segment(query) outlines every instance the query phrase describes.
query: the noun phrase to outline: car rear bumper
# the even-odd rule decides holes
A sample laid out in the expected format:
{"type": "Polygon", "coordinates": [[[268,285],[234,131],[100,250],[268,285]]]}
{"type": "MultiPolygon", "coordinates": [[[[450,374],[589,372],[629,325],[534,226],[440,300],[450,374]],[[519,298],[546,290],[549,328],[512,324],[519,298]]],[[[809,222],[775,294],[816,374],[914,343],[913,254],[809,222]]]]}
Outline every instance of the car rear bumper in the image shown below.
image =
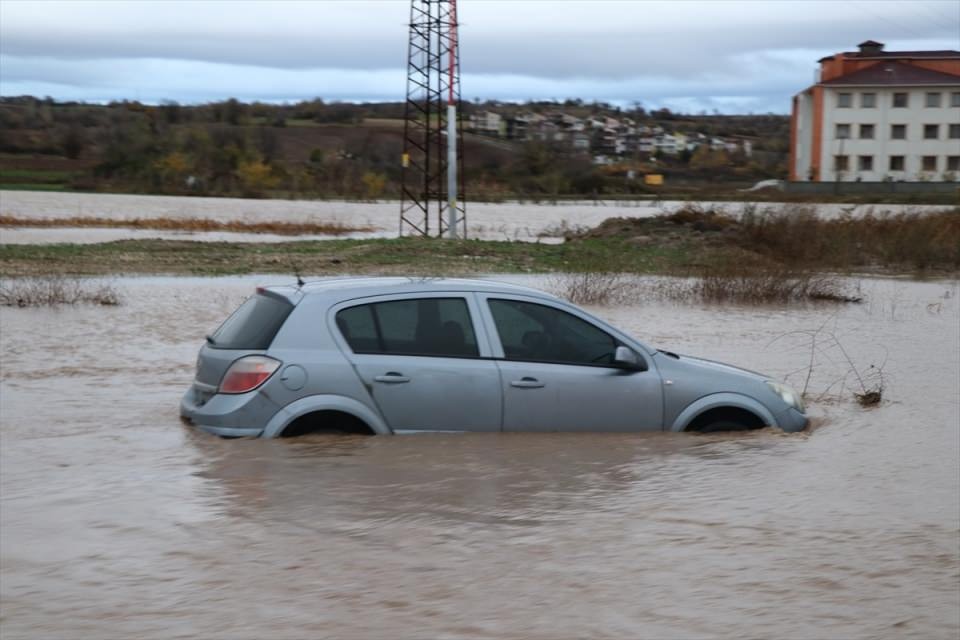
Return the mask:
{"type": "Polygon", "coordinates": [[[258,437],[264,432],[262,428],[223,427],[196,423],[187,417],[181,416],[184,423],[203,431],[211,434],[227,438],[242,437],[258,437]]]}
{"type": "Polygon", "coordinates": [[[211,396],[192,386],[182,397],[180,405],[180,415],[184,422],[206,432],[225,437],[257,437],[261,435],[265,426],[278,410],[275,404],[256,391],[245,394],[215,394],[211,396]]]}

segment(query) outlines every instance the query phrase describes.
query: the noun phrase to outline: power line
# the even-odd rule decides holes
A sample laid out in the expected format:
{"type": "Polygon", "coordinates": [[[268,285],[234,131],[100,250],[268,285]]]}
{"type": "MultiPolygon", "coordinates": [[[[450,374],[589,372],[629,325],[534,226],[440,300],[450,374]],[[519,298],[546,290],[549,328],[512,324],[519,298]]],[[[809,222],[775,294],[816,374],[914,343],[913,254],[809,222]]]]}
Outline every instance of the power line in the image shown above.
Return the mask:
{"type": "MultiPolygon", "coordinates": [[[[903,29],[910,32],[913,35],[920,39],[926,39],[930,36],[918,33],[903,23],[895,22],[880,14],[873,13],[872,17],[877,18],[891,25],[897,29],[903,29]]],[[[853,4],[860,8],[865,13],[871,14],[870,6],[853,0],[848,0],[853,4]]]]}

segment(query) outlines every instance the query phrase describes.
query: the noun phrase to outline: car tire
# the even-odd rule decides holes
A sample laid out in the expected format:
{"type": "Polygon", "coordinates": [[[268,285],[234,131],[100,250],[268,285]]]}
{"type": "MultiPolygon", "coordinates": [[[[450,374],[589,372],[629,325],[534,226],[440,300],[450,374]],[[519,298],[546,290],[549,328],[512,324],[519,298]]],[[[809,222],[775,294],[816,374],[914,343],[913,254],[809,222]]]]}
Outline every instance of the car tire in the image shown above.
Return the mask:
{"type": "Polygon", "coordinates": [[[732,420],[724,419],[712,422],[696,429],[696,433],[711,433],[737,431],[747,431],[753,429],[753,427],[732,420]]]}

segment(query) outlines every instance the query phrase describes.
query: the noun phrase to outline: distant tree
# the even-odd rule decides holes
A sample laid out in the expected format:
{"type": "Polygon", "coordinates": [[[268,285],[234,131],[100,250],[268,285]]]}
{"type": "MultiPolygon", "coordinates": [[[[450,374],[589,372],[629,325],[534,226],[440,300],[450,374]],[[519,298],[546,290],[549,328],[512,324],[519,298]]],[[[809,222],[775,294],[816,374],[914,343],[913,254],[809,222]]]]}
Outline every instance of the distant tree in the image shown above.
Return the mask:
{"type": "Polygon", "coordinates": [[[175,101],[168,100],[161,102],[160,111],[164,120],[168,124],[178,124],[181,122],[182,112],[180,105],[175,101]]]}
{"type": "Polygon", "coordinates": [[[386,182],[386,177],[381,174],[368,171],[363,174],[361,181],[364,187],[364,194],[367,199],[374,200],[381,196],[384,190],[386,182]]]}
{"type": "Polygon", "coordinates": [[[711,178],[716,178],[719,172],[730,169],[730,159],[726,151],[722,149],[711,150],[709,145],[704,144],[699,146],[690,159],[689,166],[691,169],[703,172],[709,172],[711,178]]]}
{"type": "Polygon", "coordinates": [[[74,125],[68,128],[62,138],[61,142],[61,146],[66,157],[72,159],[78,159],[81,155],[86,145],[86,137],[82,128],[74,125]]]}
{"type": "Polygon", "coordinates": [[[215,121],[233,125],[239,125],[246,114],[246,106],[234,98],[231,98],[225,102],[213,103],[210,106],[215,121]]]}
{"type": "Polygon", "coordinates": [[[190,162],[186,155],[179,151],[174,151],[162,157],[154,163],[157,170],[161,172],[166,177],[179,177],[186,174],[190,167],[190,162]]]}
{"type": "Polygon", "coordinates": [[[280,149],[279,139],[276,132],[269,128],[261,127],[257,129],[255,144],[256,148],[266,162],[270,162],[275,159],[280,149]]]}
{"type": "Polygon", "coordinates": [[[240,161],[236,173],[245,194],[254,197],[262,197],[266,191],[275,187],[279,181],[279,177],[274,175],[271,166],[259,159],[240,161]]]}
{"type": "Polygon", "coordinates": [[[654,118],[662,120],[672,120],[676,118],[669,108],[664,107],[653,111],[652,110],[651,114],[654,118]]]}
{"type": "Polygon", "coordinates": [[[325,151],[320,148],[314,148],[311,152],[309,158],[309,162],[316,164],[323,164],[325,160],[326,156],[325,151]]]}

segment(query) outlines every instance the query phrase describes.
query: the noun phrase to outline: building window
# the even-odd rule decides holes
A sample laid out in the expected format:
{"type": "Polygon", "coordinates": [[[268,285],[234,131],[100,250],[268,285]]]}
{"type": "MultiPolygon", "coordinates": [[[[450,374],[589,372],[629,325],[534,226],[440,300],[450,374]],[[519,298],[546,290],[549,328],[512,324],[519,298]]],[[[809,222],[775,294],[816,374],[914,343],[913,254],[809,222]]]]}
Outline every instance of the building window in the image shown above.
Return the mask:
{"type": "Polygon", "coordinates": [[[895,124],[891,126],[891,139],[906,139],[906,125],[902,124],[895,124]]]}
{"type": "Polygon", "coordinates": [[[960,139],[960,124],[949,124],[949,139],[960,139]]]}
{"type": "Polygon", "coordinates": [[[889,161],[889,171],[903,171],[905,166],[905,157],[901,155],[897,156],[890,156],[889,161]]]}
{"type": "Polygon", "coordinates": [[[960,92],[951,92],[951,99],[950,103],[951,107],[960,107],[960,92]]]}
{"type": "Polygon", "coordinates": [[[849,166],[849,157],[846,155],[835,155],[834,158],[834,172],[844,172],[848,170],[849,166]]]}
{"type": "Polygon", "coordinates": [[[937,156],[922,156],[922,170],[926,172],[935,172],[937,169],[937,156]]]}
{"type": "Polygon", "coordinates": [[[908,108],[908,94],[904,92],[898,92],[893,94],[893,108],[908,108]]]}
{"type": "Polygon", "coordinates": [[[861,96],[861,108],[876,108],[876,93],[863,93],[861,96]]]}
{"type": "Polygon", "coordinates": [[[836,139],[849,139],[851,134],[851,126],[848,124],[836,124],[836,139]]]}
{"type": "Polygon", "coordinates": [[[874,132],[875,128],[873,124],[861,124],[859,131],[859,139],[874,139],[874,132]]]}
{"type": "Polygon", "coordinates": [[[867,155],[858,156],[858,170],[863,171],[873,171],[873,156],[867,155]]]}
{"type": "Polygon", "coordinates": [[[925,94],[925,107],[936,108],[941,106],[941,92],[929,92],[925,94]]]}
{"type": "Polygon", "coordinates": [[[960,156],[947,156],[947,170],[954,172],[960,171],[960,156]]]}
{"type": "Polygon", "coordinates": [[[838,93],[838,99],[837,106],[841,108],[848,108],[852,106],[852,94],[848,93],[838,93]]]}
{"type": "Polygon", "coordinates": [[[924,139],[938,139],[939,135],[939,124],[925,124],[924,127],[924,139]]]}

